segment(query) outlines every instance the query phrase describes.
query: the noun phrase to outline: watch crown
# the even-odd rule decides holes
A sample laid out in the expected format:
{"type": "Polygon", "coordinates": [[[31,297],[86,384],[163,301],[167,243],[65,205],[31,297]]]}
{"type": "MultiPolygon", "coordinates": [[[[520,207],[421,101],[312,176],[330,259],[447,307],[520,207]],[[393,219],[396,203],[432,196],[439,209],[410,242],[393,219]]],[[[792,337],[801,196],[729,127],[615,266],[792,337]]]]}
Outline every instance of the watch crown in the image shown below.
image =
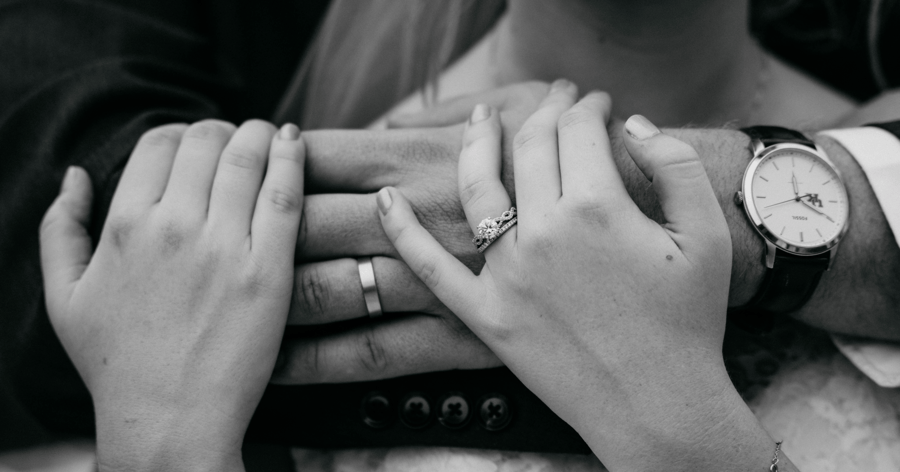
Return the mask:
{"type": "Polygon", "coordinates": [[[736,191],[734,195],[734,201],[736,205],[742,205],[744,200],[744,197],[742,191],[736,191]]]}

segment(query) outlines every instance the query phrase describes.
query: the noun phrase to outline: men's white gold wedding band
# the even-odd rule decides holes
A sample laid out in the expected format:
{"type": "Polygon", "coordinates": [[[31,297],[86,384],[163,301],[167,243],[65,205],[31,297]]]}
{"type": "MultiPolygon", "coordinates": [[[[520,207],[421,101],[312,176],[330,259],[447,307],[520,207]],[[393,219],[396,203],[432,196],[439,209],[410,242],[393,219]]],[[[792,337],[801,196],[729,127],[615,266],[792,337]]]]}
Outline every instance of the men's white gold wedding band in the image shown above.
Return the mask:
{"type": "Polygon", "coordinates": [[[358,263],[358,269],[368,315],[373,318],[378,317],[382,315],[382,309],[376,283],[374,269],[371,257],[362,257],[357,259],[358,263]]]}

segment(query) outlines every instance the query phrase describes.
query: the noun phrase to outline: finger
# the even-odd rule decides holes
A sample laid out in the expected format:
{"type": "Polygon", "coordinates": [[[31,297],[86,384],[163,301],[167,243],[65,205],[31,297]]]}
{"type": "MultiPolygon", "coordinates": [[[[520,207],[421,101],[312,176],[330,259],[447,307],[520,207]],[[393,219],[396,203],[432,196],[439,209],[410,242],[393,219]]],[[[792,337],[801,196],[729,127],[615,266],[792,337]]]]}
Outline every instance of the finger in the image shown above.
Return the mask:
{"type": "Polygon", "coordinates": [[[387,188],[380,190],[377,197],[382,223],[386,234],[410,268],[441,301],[446,306],[465,322],[477,314],[478,310],[473,300],[483,300],[484,289],[477,277],[465,266],[442,247],[418,222],[407,199],[397,189],[387,188]]]}
{"type": "Polygon", "coordinates": [[[164,203],[183,213],[189,213],[193,216],[205,219],[207,214],[211,189],[220,156],[237,128],[230,123],[218,120],[205,120],[193,124],[184,132],[180,145],[176,154],[168,184],[163,199],[164,203]]]}
{"type": "Polygon", "coordinates": [[[473,108],[481,102],[501,111],[521,106],[532,107],[545,97],[549,88],[546,83],[533,81],[524,83],[515,84],[497,89],[450,99],[420,111],[414,113],[390,116],[386,119],[388,128],[409,128],[442,127],[462,123],[467,120],[473,108]]]}
{"type": "Polygon", "coordinates": [[[223,231],[239,235],[246,235],[250,233],[251,218],[256,204],[271,143],[276,130],[271,124],[258,120],[251,120],[241,125],[226,146],[219,160],[211,192],[208,217],[211,224],[223,231]]]}
{"type": "Polygon", "coordinates": [[[108,212],[112,215],[121,214],[150,206],[160,201],[166,189],[175,156],[183,135],[188,126],[184,124],[171,124],[152,129],[142,135],[130,157],[119,182],[108,212]]]}
{"type": "MultiPolygon", "coordinates": [[[[459,195],[472,232],[478,235],[478,226],[485,220],[492,220],[510,210],[511,204],[509,196],[500,179],[501,163],[501,147],[502,131],[498,114],[495,110],[484,104],[479,104],[474,109],[463,136],[463,145],[458,164],[459,184],[459,195]]],[[[504,235],[485,251],[485,258],[504,258],[507,253],[502,250],[498,252],[498,248],[513,244],[515,240],[511,235],[504,235]]]]}
{"type": "Polygon", "coordinates": [[[360,193],[375,192],[385,186],[399,185],[400,177],[409,171],[412,160],[409,156],[422,150],[408,143],[427,143],[434,140],[429,140],[429,131],[421,130],[403,130],[381,131],[357,130],[317,130],[304,132],[303,136],[307,150],[307,180],[310,193],[360,193]]]}
{"type": "Polygon", "coordinates": [[[625,145],[632,158],[653,186],[657,194],[669,231],[676,233],[688,233],[696,228],[723,228],[725,223],[722,211],[699,157],[693,147],[673,137],[663,134],[647,119],[639,115],[633,115],[625,124],[625,145]]]}
{"type": "Polygon", "coordinates": [[[517,206],[521,212],[538,211],[557,201],[561,195],[561,190],[557,135],[557,123],[561,115],[574,104],[577,94],[576,85],[564,80],[557,80],[551,87],[550,94],[546,97],[537,111],[530,116],[514,139],[514,171],[517,206]]]}
{"type": "MultiPolygon", "coordinates": [[[[298,265],[295,269],[294,290],[288,324],[295,325],[314,325],[364,317],[368,316],[356,258],[345,258],[336,260],[298,265]]],[[[383,311],[389,313],[417,312],[437,314],[442,306],[434,295],[403,262],[388,257],[372,257],[379,298],[383,311]]]]}
{"type": "Polygon", "coordinates": [[[571,108],[561,115],[558,125],[559,147],[559,161],[563,198],[573,198],[585,201],[596,201],[601,194],[606,197],[613,195],[623,198],[629,198],[613,158],[606,126],[610,115],[611,103],[609,95],[601,92],[591,92],[571,108]]]}
{"type": "Polygon", "coordinates": [[[297,126],[289,123],[284,125],[271,143],[266,174],[253,212],[251,230],[252,251],[261,255],[275,255],[286,264],[292,264],[299,229],[304,197],[303,174],[305,154],[304,144],[297,126]]]}
{"type": "Polygon", "coordinates": [[[434,316],[416,315],[367,325],[350,331],[312,339],[288,339],[282,346],[282,362],[276,369],[271,382],[278,384],[311,384],[353,382],[382,379],[427,372],[461,369],[474,369],[495,367],[502,365],[495,355],[469,331],[460,326],[455,326],[443,318],[434,316]]]}
{"type": "Polygon", "coordinates": [[[319,261],[350,257],[357,257],[375,255],[396,255],[396,251],[385,234],[381,224],[374,194],[322,194],[318,195],[307,195],[304,199],[304,207],[297,240],[296,261],[319,261]]]}
{"type": "Polygon", "coordinates": [[[41,264],[48,312],[53,316],[65,312],[64,308],[67,304],[76,285],[90,262],[92,251],[92,241],[86,227],[89,223],[92,198],[92,189],[89,175],[80,167],[71,167],[67,170],[59,195],[45,214],[40,227],[40,248],[41,264]]]}

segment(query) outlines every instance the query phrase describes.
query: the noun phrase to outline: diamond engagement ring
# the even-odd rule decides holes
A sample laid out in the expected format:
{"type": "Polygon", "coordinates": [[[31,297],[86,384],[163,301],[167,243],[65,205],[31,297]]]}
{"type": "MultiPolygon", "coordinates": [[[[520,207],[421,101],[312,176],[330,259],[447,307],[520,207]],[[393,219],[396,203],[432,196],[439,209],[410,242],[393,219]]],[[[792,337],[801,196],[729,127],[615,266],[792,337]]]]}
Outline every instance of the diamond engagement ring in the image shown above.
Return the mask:
{"type": "Polygon", "coordinates": [[[475,237],[472,241],[479,253],[483,253],[486,249],[489,246],[510,228],[517,223],[517,212],[515,207],[511,207],[510,210],[503,212],[501,216],[493,218],[486,218],[480,222],[476,229],[477,233],[475,237]]]}

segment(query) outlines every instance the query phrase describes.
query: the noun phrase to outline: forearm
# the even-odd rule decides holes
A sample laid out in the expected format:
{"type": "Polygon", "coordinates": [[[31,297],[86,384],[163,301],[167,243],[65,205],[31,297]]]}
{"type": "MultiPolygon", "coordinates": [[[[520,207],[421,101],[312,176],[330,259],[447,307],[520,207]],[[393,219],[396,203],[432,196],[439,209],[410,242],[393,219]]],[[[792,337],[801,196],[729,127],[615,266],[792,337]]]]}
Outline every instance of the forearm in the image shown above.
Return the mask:
{"type": "MultiPolygon", "coordinates": [[[[675,374],[663,385],[654,385],[645,381],[627,395],[628,401],[611,401],[609,395],[576,409],[576,419],[570,422],[610,470],[649,471],[709,470],[726,471],[767,470],[771,463],[777,438],[771,437],[734,389],[720,361],[692,359],[691,368],[675,374]]],[[[779,452],[779,471],[797,471],[784,452],[779,452]]],[[[606,392],[614,395],[617,390],[606,392]]]]}
{"type": "MultiPolygon", "coordinates": [[[[829,140],[817,138],[817,142],[842,173],[850,198],[850,229],[835,256],[830,270],[824,274],[811,300],[793,316],[813,326],[833,332],[900,341],[900,316],[896,313],[900,302],[900,251],[875,197],[861,169],[844,149],[829,140]]],[[[665,131],[693,145],[699,154],[721,205],[731,231],[734,257],[729,301],[729,306],[739,306],[746,303],[757,291],[765,272],[763,262],[764,242],[751,226],[744,212],[732,199],[752,154],[748,148],[749,138],[740,131],[678,128],[665,131]]],[[[659,221],[661,213],[654,193],[621,144],[621,122],[610,125],[617,164],[631,196],[646,214],[659,221]]]]}

